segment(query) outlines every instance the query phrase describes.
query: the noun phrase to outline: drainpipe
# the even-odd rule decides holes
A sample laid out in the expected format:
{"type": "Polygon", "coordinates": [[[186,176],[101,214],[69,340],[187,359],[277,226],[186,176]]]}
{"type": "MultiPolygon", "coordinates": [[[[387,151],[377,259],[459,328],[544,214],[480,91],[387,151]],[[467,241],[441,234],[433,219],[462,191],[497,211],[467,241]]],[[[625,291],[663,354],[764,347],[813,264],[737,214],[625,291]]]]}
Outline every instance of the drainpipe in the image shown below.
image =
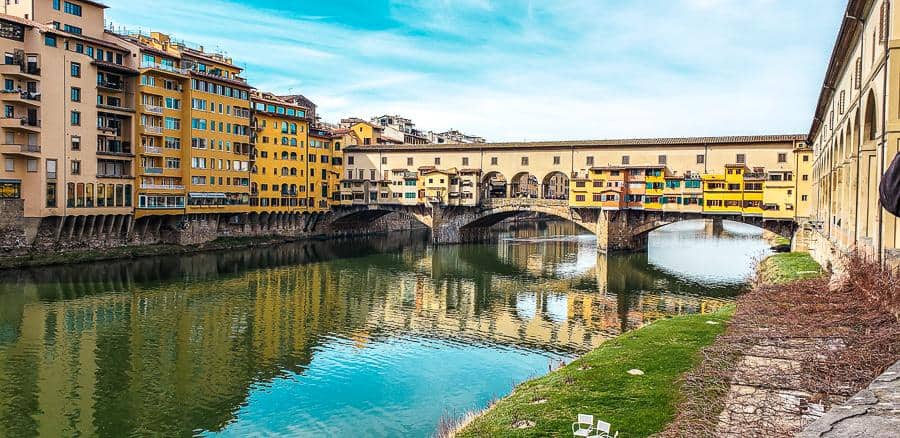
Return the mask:
{"type": "MultiPolygon", "coordinates": [[[[884,175],[887,146],[886,130],[887,116],[887,101],[888,71],[890,55],[890,50],[888,46],[890,27],[890,2],[886,2],[885,21],[886,33],[882,42],[885,50],[885,57],[883,70],[882,109],[882,127],[880,147],[881,147],[879,163],[879,183],[884,175]]],[[[883,241],[884,231],[883,214],[884,210],[879,204],[878,215],[878,253],[879,260],[883,267],[885,261],[884,252],[885,250],[883,241]]]]}
{"type": "MultiPolygon", "coordinates": [[[[862,132],[858,128],[862,125],[859,123],[859,117],[854,117],[854,126],[858,130],[855,132],[856,144],[855,150],[856,158],[856,175],[855,173],[856,189],[854,195],[855,202],[854,219],[853,240],[854,244],[858,244],[859,213],[860,201],[859,190],[861,158],[862,132]]],[[[852,17],[848,15],[847,18],[855,20],[860,28],[860,57],[862,57],[865,49],[865,39],[864,24],[862,19],[857,17],[852,17]]],[[[862,86],[860,86],[860,92],[858,98],[857,115],[859,115],[863,99],[862,94],[862,86]]],[[[861,78],[857,78],[861,85],[861,78]]]]}

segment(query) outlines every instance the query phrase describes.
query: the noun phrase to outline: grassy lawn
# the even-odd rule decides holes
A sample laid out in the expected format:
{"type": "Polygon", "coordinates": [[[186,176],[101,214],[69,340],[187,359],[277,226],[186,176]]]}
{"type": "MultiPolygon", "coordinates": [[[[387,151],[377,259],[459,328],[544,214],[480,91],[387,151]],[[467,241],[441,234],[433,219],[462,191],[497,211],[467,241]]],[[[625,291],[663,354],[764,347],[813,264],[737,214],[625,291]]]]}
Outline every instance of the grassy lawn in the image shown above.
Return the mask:
{"type": "Polygon", "coordinates": [[[722,332],[733,313],[732,307],[713,314],[688,316],[662,320],[643,328],[611,340],[560,370],[522,384],[509,396],[498,402],[493,408],[470,424],[457,435],[464,437],[505,436],[537,437],[552,436],[571,436],[571,424],[579,413],[590,414],[609,423],[625,437],[647,436],[662,431],[665,425],[674,417],[679,396],[679,377],[698,363],[700,359],[698,351],[711,343],[722,332]],[[535,422],[533,428],[515,429],[513,424],[522,420],[535,422]],[[640,369],[645,375],[633,376],[626,372],[632,369],[640,369]]]}
{"type": "Polygon", "coordinates": [[[787,238],[780,236],[779,236],[774,239],[773,244],[775,246],[790,246],[791,244],[791,240],[787,238]]]}
{"type": "Polygon", "coordinates": [[[796,253],[782,253],[773,255],[763,261],[761,268],[763,277],[766,281],[777,284],[789,283],[789,282],[817,277],[822,274],[820,265],[807,253],[796,253]]]}

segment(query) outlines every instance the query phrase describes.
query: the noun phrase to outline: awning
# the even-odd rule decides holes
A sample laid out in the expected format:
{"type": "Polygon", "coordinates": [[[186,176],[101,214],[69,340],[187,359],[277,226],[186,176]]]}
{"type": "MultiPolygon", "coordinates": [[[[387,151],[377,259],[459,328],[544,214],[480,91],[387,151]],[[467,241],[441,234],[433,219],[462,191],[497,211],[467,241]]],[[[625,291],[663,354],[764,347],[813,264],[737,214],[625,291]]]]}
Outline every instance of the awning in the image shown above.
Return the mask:
{"type": "Polygon", "coordinates": [[[0,179],[0,183],[8,183],[21,184],[21,180],[17,179],[0,179]]]}
{"type": "Polygon", "coordinates": [[[219,199],[223,199],[227,196],[223,193],[189,193],[189,196],[193,198],[219,199]]]}

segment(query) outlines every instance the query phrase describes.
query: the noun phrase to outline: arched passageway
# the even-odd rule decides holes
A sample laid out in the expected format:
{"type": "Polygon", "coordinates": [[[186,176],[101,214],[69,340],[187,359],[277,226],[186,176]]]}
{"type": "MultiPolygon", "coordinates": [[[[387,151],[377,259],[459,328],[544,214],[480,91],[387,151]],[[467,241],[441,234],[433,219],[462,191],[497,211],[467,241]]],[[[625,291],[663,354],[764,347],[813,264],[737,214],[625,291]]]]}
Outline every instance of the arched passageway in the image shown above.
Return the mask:
{"type": "Polygon", "coordinates": [[[569,183],[569,178],[562,172],[553,172],[545,176],[542,186],[542,196],[544,199],[567,200],[569,191],[568,189],[569,183]]]}
{"type": "Polygon", "coordinates": [[[482,184],[484,191],[483,196],[484,199],[499,199],[508,197],[508,184],[506,178],[499,172],[489,172],[483,177],[482,184]]]}
{"type": "Polygon", "coordinates": [[[540,186],[537,177],[527,172],[520,172],[513,177],[511,187],[510,197],[517,198],[539,198],[540,186]]]}

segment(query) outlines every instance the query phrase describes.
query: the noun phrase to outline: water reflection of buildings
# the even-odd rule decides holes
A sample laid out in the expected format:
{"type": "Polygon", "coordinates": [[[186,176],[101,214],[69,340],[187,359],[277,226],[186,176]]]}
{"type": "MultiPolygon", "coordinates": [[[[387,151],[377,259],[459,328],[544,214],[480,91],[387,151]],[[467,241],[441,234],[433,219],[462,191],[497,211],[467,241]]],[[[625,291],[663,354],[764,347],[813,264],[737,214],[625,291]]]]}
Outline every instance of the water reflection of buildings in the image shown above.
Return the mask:
{"type": "Polygon", "coordinates": [[[254,385],[289,371],[303,373],[319,348],[333,338],[349,339],[360,349],[373,342],[394,337],[434,337],[458,341],[575,353],[591,348],[626,329],[666,315],[713,310],[723,301],[699,297],[700,286],[685,283],[649,266],[643,255],[603,257],[587,269],[556,269],[573,261],[586,243],[577,239],[543,243],[428,247],[423,239],[400,239],[395,236],[361,243],[309,243],[270,248],[151,259],[11,273],[0,285],[0,436],[49,436],[150,434],[183,436],[197,430],[221,430],[232,420],[254,385]]]}

